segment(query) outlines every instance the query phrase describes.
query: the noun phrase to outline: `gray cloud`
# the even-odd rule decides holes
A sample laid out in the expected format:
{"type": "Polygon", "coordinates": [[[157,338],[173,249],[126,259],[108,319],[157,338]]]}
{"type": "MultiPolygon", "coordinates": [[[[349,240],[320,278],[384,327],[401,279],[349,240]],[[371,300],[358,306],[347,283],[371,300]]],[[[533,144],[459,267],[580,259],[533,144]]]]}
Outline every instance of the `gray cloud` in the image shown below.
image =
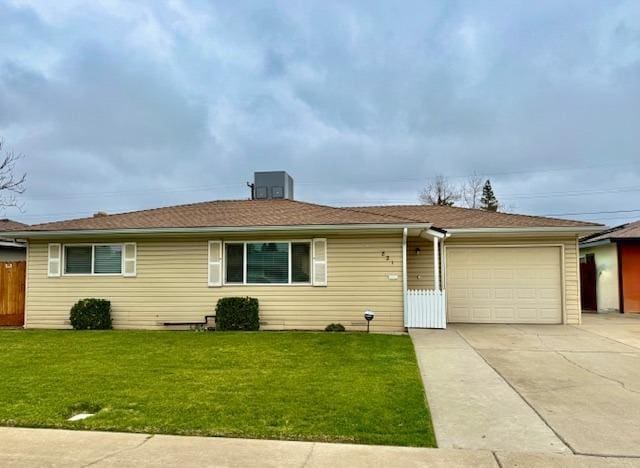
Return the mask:
{"type": "MultiPolygon", "coordinates": [[[[207,199],[246,197],[245,182],[254,170],[287,169],[295,178],[300,199],[336,204],[413,202],[425,179],[441,172],[453,177],[476,172],[490,176],[498,196],[522,212],[537,214],[640,209],[640,114],[640,5],[632,1],[609,4],[598,2],[414,2],[399,9],[391,2],[269,2],[93,2],[0,1],[0,133],[7,145],[27,156],[22,163],[30,175],[24,215],[10,210],[5,215],[31,222],[102,210],[113,211],[207,199]]],[[[613,224],[640,216],[636,213],[574,216],[613,224]]]]}

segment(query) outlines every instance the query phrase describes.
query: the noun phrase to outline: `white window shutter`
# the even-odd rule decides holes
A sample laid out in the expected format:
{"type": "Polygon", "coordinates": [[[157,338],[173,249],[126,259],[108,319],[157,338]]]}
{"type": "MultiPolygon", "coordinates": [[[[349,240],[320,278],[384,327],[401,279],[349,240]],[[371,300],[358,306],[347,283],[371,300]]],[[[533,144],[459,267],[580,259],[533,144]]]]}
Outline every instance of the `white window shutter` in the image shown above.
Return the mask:
{"type": "Polygon", "coordinates": [[[123,246],[123,276],[130,277],[134,277],[137,273],[137,247],[136,243],[125,243],[123,246]]]}
{"type": "Polygon", "coordinates": [[[222,286],[222,241],[217,240],[208,242],[208,285],[211,287],[218,287],[222,286]]]}
{"type": "Polygon", "coordinates": [[[324,238],[315,238],[312,243],[313,245],[313,286],[327,286],[327,240],[324,238]]]}
{"type": "Polygon", "coordinates": [[[61,248],[61,244],[52,243],[48,245],[48,277],[59,277],[61,274],[61,254],[62,250],[61,248]]]}

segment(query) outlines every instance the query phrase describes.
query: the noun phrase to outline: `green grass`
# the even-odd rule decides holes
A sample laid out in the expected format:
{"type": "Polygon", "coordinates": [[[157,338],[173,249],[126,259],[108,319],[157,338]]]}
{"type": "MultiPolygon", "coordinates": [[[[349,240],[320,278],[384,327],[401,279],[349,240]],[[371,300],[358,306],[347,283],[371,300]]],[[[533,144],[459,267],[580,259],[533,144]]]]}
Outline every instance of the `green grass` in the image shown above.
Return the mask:
{"type": "Polygon", "coordinates": [[[0,334],[0,425],[238,437],[326,441],[415,446],[435,446],[435,438],[411,341],[407,336],[372,335],[349,333],[311,333],[297,332],[219,333],[120,331],[37,331],[3,330],[0,334]],[[98,411],[97,415],[81,422],[68,422],[66,418],[84,409],[98,411]]]}

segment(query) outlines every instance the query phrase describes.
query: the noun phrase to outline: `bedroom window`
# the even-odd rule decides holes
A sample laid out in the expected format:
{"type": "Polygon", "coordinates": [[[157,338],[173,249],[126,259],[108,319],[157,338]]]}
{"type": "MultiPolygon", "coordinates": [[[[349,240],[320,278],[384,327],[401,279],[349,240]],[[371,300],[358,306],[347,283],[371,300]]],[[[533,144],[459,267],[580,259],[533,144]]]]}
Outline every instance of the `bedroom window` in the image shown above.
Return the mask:
{"type": "MultiPolygon", "coordinates": [[[[132,243],[125,244],[99,244],[63,245],[64,260],[63,262],[64,268],[63,270],[65,275],[114,275],[135,276],[136,268],[136,246],[132,243]],[[123,262],[125,267],[123,272],[123,262]]],[[[51,259],[51,253],[50,252],[50,263],[56,259],[51,259]]],[[[49,249],[54,251],[55,254],[55,249],[49,249]]]]}
{"type": "Polygon", "coordinates": [[[231,242],[225,244],[225,284],[309,284],[311,280],[310,268],[311,262],[311,241],[280,242],[231,242]]]}

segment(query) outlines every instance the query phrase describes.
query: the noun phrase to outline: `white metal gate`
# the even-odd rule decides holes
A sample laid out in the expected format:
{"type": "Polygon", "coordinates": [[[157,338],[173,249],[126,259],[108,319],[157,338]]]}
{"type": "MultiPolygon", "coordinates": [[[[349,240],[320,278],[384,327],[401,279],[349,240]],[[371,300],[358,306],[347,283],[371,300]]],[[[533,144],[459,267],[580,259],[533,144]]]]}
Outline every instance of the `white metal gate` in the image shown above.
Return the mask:
{"type": "Polygon", "coordinates": [[[408,290],[406,294],[405,309],[405,316],[404,320],[406,328],[446,328],[446,302],[445,291],[431,290],[408,290]]]}

